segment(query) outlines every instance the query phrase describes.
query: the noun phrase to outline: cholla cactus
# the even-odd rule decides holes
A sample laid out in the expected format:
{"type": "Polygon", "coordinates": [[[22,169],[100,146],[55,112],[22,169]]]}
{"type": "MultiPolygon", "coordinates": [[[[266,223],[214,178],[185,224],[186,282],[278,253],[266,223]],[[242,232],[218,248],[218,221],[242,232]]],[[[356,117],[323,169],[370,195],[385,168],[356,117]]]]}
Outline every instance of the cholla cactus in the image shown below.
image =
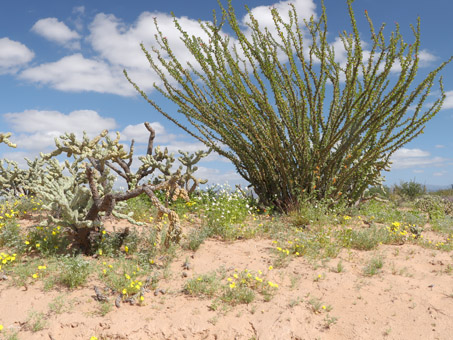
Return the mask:
{"type": "Polygon", "coordinates": [[[13,144],[13,143],[9,141],[9,136],[10,138],[12,134],[10,133],[0,133],[0,143],[4,143],[11,147],[16,148],[16,144],[13,144]]]}
{"type": "Polygon", "coordinates": [[[27,195],[36,194],[36,189],[35,185],[39,179],[43,176],[45,161],[41,159],[36,159],[33,161],[25,159],[28,165],[28,169],[25,170],[20,168],[17,162],[6,159],[0,161],[0,195],[11,196],[17,196],[21,194],[27,195]]]}
{"type": "MultiPolygon", "coordinates": [[[[139,158],[142,164],[134,174],[131,170],[134,148],[132,143],[128,153],[123,145],[119,143],[120,137],[118,132],[115,139],[109,138],[107,129],[91,140],[85,133],[81,141],[76,138],[74,134],[67,133],[56,140],[56,149],[48,154],[41,154],[42,160],[47,161],[47,167],[44,174],[40,180],[34,181],[38,194],[47,203],[43,208],[55,212],[49,218],[50,222],[64,223],[76,233],[76,238],[85,252],[91,252],[91,244],[92,234],[97,232],[97,228],[100,224],[102,216],[119,215],[114,210],[117,202],[122,202],[144,193],[148,195],[152,203],[158,210],[158,219],[168,215],[169,223],[166,240],[166,247],[170,241],[179,241],[181,231],[177,214],[161,203],[155,194],[156,190],[165,191],[168,197],[175,200],[179,197],[188,200],[188,193],[179,185],[187,178],[191,178],[196,184],[204,181],[193,178],[193,173],[197,168],[192,166],[202,158],[205,153],[198,152],[193,156],[184,153],[183,163],[188,168],[182,176],[182,167],[173,172],[171,170],[174,160],[173,155],[157,147],[153,156],[153,141],[156,134],[148,122],[144,124],[150,133],[147,154],[139,158]],[[116,192],[112,190],[115,178],[111,170],[128,181],[128,189],[124,192],[116,192]],[[155,169],[161,171],[165,176],[153,183],[149,181],[142,183],[144,178],[154,173],[155,169]],[[62,166],[54,157],[62,154],[74,159],[73,163],[66,162],[62,166]],[[65,171],[69,172],[70,176],[64,175],[65,171]]],[[[121,216],[129,219],[131,216],[121,216]]]]}
{"type": "Polygon", "coordinates": [[[197,179],[193,174],[199,169],[195,165],[203,158],[209,155],[211,149],[206,152],[202,150],[195,152],[195,154],[190,154],[181,150],[178,150],[182,156],[178,158],[181,164],[185,166],[186,170],[181,179],[182,180],[180,184],[187,190],[189,194],[194,192],[197,187],[201,184],[206,184],[208,180],[197,179]],[[190,185],[190,181],[192,181],[192,185],[190,185]]]}

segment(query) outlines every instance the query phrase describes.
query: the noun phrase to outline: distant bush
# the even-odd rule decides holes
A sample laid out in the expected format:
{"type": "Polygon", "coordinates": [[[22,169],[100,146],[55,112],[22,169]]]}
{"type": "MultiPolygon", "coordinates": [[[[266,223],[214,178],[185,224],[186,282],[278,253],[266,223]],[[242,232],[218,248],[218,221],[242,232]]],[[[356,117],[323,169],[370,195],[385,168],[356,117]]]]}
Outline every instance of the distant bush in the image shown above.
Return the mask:
{"type": "Polygon", "coordinates": [[[415,206],[419,209],[429,214],[430,221],[437,219],[442,218],[446,215],[453,216],[453,202],[447,199],[438,196],[430,195],[426,195],[419,198],[415,201],[415,206]]]}
{"type": "Polygon", "coordinates": [[[414,200],[415,198],[420,196],[426,193],[426,186],[423,185],[419,183],[415,182],[415,180],[412,180],[408,182],[401,182],[399,186],[395,185],[393,192],[396,194],[400,195],[411,200],[414,200]]]}

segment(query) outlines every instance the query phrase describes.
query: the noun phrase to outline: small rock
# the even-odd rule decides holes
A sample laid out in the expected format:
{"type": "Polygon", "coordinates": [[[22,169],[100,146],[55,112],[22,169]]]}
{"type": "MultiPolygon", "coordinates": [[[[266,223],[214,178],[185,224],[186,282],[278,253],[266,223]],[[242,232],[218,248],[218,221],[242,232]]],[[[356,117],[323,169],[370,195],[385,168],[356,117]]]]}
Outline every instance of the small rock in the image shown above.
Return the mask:
{"type": "Polygon", "coordinates": [[[123,294],[119,294],[115,301],[115,305],[118,309],[119,308],[121,307],[122,295],[123,294]]]}

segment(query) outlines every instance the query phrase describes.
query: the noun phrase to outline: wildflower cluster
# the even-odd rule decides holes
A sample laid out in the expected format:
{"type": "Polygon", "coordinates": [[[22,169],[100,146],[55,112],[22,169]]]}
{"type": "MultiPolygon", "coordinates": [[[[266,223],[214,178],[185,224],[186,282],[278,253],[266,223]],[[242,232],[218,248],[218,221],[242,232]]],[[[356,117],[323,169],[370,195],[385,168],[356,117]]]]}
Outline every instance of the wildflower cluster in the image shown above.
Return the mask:
{"type": "Polygon", "coordinates": [[[32,278],[35,279],[37,279],[43,276],[47,268],[46,265],[39,265],[36,272],[32,274],[32,278]]]}
{"type": "Polygon", "coordinates": [[[16,201],[12,204],[8,201],[7,201],[0,205],[0,230],[4,227],[9,223],[15,223],[16,218],[19,214],[19,211],[16,206],[18,203],[18,201],[16,201]]]}
{"type": "MultiPolygon", "coordinates": [[[[140,274],[142,274],[142,270],[138,264],[133,267],[135,268],[127,268],[130,270],[126,270],[120,266],[115,267],[111,264],[104,261],[102,264],[102,272],[101,277],[106,281],[107,285],[113,288],[117,291],[121,293],[123,300],[134,295],[143,291],[144,285],[143,281],[139,279],[140,274]]],[[[142,294],[140,294],[139,302],[141,303],[145,300],[142,294]]]]}
{"type": "Polygon", "coordinates": [[[233,191],[227,186],[221,186],[219,187],[213,187],[201,192],[200,190],[197,196],[194,197],[190,204],[193,205],[194,211],[199,213],[200,217],[204,218],[208,225],[226,226],[234,224],[239,224],[243,222],[247,216],[251,215],[253,210],[249,204],[249,200],[240,190],[233,191]]]}
{"type": "Polygon", "coordinates": [[[391,226],[387,226],[386,229],[390,237],[389,243],[405,243],[406,241],[413,240],[417,238],[423,238],[423,235],[420,234],[422,230],[417,228],[415,225],[404,224],[396,221],[391,224],[391,226]]]}
{"type": "Polygon", "coordinates": [[[64,232],[64,228],[61,226],[54,226],[51,225],[47,226],[36,226],[28,233],[24,242],[27,251],[36,250],[45,254],[54,254],[63,249],[65,249],[68,244],[68,238],[61,236],[64,232]]]}
{"type": "Polygon", "coordinates": [[[453,249],[453,234],[446,237],[445,240],[441,241],[433,242],[432,240],[426,239],[421,236],[421,242],[420,240],[421,245],[425,247],[430,248],[446,251],[452,251],[453,249]]]}
{"type": "MultiPolygon", "coordinates": [[[[267,279],[267,275],[260,270],[256,272],[245,269],[242,271],[235,270],[232,276],[231,276],[226,279],[226,286],[224,289],[224,293],[221,298],[224,301],[230,304],[250,303],[254,298],[256,292],[262,295],[266,301],[270,301],[275,290],[279,288],[278,284],[267,279]]],[[[267,270],[271,271],[274,267],[270,266],[267,270]]]]}
{"type": "Polygon", "coordinates": [[[6,220],[10,219],[10,220],[14,219],[18,217],[23,217],[24,215],[28,215],[33,212],[40,210],[42,205],[42,201],[37,199],[33,196],[28,197],[23,194],[20,194],[18,199],[13,200],[15,201],[7,200],[0,204],[0,220],[6,220]]]}
{"type": "MultiPolygon", "coordinates": [[[[260,291],[264,289],[268,286],[272,288],[278,288],[278,284],[266,280],[265,276],[261,270],[255,273],[246,269],[239,273],[236,269],[232,277],[227,278],[229,288],[234,289],[238,287],[244,286],[260,291]]],[[[272,270],[273,268],[271,265],[268,270],[272,270]]]]}
{"type": "Polygon", "coordinates": [[[330,228],[322,228],[321,230],[310,232],[298,227],[288,240],[282,240],[278,241],[274,240],[273,243],[276,247],[276,250],[280,257],[285,257],[293,255],[296,256],[325,257],[329,257],[333,258],[337,256],[340,248],[334,239],[334,231],[330,228]]]}
{"type": "Polygon", "coordinates": [[[10,254],[2,252],[0,254],[0,271],[5,268],[8,265],[15,261],[16,259],[17,254],[10,254]]]}
{"type": "Polygon", "coordinates": [[[0,206],[0,219],[13,219],[17,216],[19,215],[19,209],[18,211],[17,206],[20,202],[16,200],[14,203],[9,202],[11,201],[6,201],[2,204],[0,206]]]}

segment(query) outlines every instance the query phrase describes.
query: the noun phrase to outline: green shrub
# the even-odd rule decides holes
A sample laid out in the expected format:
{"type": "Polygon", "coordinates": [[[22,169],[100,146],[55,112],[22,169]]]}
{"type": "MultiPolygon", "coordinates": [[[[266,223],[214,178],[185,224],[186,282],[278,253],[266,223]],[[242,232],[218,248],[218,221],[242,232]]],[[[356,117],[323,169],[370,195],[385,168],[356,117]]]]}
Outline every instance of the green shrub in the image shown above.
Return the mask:
{"type": "Polygon", "coordinates": [[[419,183],[416,183],[415,180],[412,180],[408,182],[402,182],[399,186],[395,185],[393,192],[398,194],[411,200],[413,200],[418,197],[426,193],[426,186],[423,185],[419,183]]]}
{"type": "Polygon", "coordinates": [[[196,251],[209,235],[209,231],[204,228],[200,229],[193,229],[188,233],[187,237],[187,241],[183,246],[187,249],[189,249],[193,251],[196,251]]]}
{"type": "Polygon", "coordinates": [[[195,276],[194,278],[188,280],[185,284],[183,289],[186,294],[193,296],[205,297],[209,298],[214,297],[217,293],[221,286],[221,282],[214,271],[213,273],[195,276]]]}
{"type": "Polygon", "coordinates": [[[378,274],[380,270],[383,267],[384,263],[383,259],[381,256],[377,256],[370,259],[370,260],[364,268],[363,271],[364,275],[368,276],[372,276],[378,274]]]}
{"type": "Polygon", "coordinates": [[[82,256],[77,256],[73,257],[61,257],[61,268],[59,276],[59,282],[69,288],[75,288],[81,286],[86,283],[88,277],[91,271],[90,268],[90,264],[88,261],[84,260],[82,256]]]}

